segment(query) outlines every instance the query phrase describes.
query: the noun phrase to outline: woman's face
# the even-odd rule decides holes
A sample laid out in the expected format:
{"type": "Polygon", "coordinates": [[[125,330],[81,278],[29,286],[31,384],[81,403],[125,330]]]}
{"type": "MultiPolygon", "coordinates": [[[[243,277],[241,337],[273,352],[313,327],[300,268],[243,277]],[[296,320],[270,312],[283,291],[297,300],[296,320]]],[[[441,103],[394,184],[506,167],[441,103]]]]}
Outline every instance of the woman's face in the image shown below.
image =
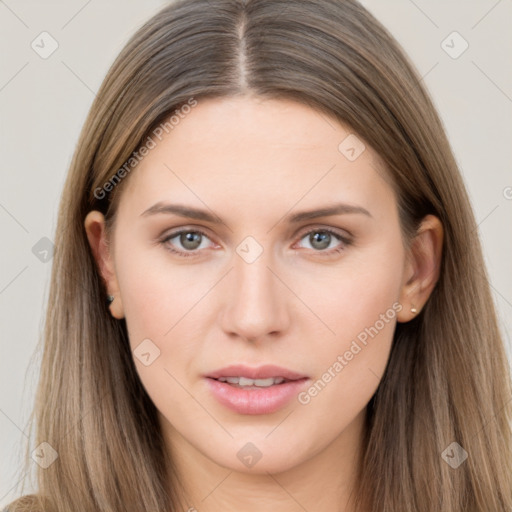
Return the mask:
{"type": "Polygon", "coordinates": [[[396,198],[376,153],[342,125],[306,106],[287,100],[264,100],[245,97],[201,101],[170,130],[151,136],[154,143],[129,177],[120,199],[111,255],[113,274],[108,290],[116,296],[112,307],[118,317],[125,316],[135,364],[141,380],[158,411],[169,446],[236,471],[280,472],[298,465],[334,446],[354,451],[363,423],[365,407],[376,390],[386,366],[409,269],[400,229],[396,198]]]}

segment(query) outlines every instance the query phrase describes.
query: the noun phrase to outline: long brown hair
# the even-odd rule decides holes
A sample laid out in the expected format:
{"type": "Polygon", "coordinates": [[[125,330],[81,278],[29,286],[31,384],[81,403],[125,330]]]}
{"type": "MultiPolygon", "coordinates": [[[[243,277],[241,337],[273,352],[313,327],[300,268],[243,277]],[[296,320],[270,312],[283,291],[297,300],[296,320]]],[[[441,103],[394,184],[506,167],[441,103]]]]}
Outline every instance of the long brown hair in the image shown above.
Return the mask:
{"type": "MultiPolygon", "coordinates": [[[[35,447],[46,441],[59,455],[46,470],[38,466],[38,494],[23,497],[11,505],[11,510],[132,512],[178,510],[180,486],[171,458],[166,458],[154,406],[138,379],[130,352],[125,322],[113,319],[104,303],[105,290],[86,238],[83,219],[90,210],[101,210],[113,223],[117,200],[129,175],[102,198],[95,192],[111,179],[161,122],[190,100],[250,94],[266,98],[293,98],[347,125],[382,157],[396,187],[404,239],[410,239],[423,216],[434,213],[442,222],[445,234],[440,279],[421,313],[411,322],[397,325],[389,362],[378,389],[367,407],[367,428],[358,481],[357,502],[362,507],[380,512],[499,511],[512,510],[511,388],[508,363],[499,330],[471,206],[442,125],[416,70],[389,32],[355,0],[182,0],[166,6],[133,36],[111,67],[97,95],[84,126],[69,170],[60,205],[48,308],[44,334],[41,373],[31,425],[36,422],[35,447]],[[455,469],[443,455],[456,441],[469,457],[455,469]]],[[[32,462],[27,448],[27,471],[32,462]]]]}

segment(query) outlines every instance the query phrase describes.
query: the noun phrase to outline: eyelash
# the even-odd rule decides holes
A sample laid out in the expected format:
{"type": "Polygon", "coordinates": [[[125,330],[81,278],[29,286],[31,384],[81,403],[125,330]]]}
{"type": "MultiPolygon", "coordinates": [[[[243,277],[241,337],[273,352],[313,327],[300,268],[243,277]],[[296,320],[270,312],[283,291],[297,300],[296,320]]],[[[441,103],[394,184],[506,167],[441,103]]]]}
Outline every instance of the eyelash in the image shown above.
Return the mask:
{"type": "MultiPolygon", "coordinates": [[[[326,228],[315,228],[301,234],[299,241],[312,233],[329,233],[339,240],[343,244],[336,248],[328,250],[323,250],[313,251],[323,256],[332,256],[341,253],[344,249],[352,244],[352,240],[344,236],[333,230],[326,228]]],[[[160,242],[168,251],[181,257],[195,257],[199,251],[179,251],[175,249],[166,242],[184,233],[194,233],[199,234],[209,239],[209,235],[199,229],[181,229],[168,235],[163,239],[160,242]]]]}

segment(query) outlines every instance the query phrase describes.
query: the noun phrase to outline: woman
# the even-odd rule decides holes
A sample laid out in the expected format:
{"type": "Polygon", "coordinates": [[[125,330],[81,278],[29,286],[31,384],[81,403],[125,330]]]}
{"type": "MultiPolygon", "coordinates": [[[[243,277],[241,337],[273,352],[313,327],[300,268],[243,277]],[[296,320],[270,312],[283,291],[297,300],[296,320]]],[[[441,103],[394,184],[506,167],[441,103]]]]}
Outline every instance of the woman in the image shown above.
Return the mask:
{"type": "Polygon", "coordinates": [[[139,30],[119,55],[102,85],[84,127],[66,182],[60,208],[41,376],[35,410],[39,494],[21,497],[8,510],[83,511],[265,510],[390,511],[503,511],[512,509],[510,378],[469,201],[440,120],[416,72],[390,34],[357,1],[188,0],[170,4],[139,30]]]}

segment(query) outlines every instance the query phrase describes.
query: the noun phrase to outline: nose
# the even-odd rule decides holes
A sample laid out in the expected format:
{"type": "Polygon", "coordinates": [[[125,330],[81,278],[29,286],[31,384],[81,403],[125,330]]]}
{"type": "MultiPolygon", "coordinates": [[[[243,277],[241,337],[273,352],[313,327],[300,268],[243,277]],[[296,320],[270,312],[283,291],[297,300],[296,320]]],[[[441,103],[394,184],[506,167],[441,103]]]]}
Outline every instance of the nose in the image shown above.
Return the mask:
{"type": "Polygon", "coordinates": [[[234,268],[230,273],[228,295],[222,313],[221,325],[224,331],[231,337],[239,337],[253,342],[270,338],[275,338],[288,329],[289,321],[288,303],[290,299],[288,290],[276,276],[275,270],[270,266],[271,262],[266,256],[266,250],[256,261],[249,263],[235,253],[234,268]]]}

